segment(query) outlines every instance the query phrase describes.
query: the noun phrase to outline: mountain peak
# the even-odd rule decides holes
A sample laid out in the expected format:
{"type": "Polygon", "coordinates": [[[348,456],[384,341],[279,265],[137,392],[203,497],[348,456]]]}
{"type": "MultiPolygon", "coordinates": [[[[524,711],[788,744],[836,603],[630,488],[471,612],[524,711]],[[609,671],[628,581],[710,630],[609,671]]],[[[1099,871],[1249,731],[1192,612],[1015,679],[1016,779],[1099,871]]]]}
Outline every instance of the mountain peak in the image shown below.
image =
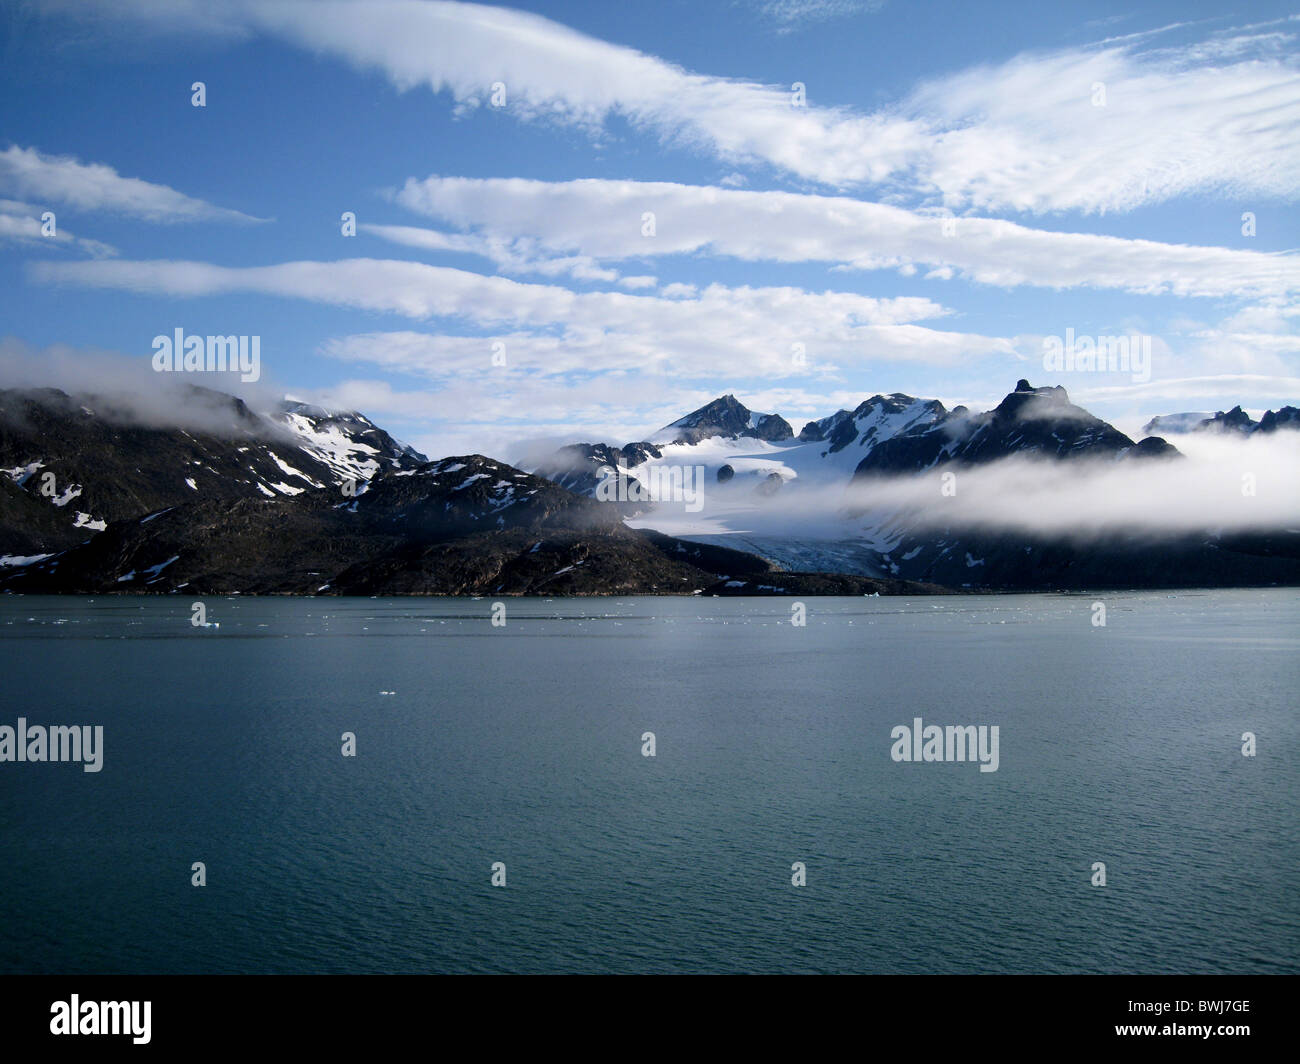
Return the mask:
{"type": "Polygon", "coordinates": [[[1008,394],[994,411],[995,416],[1008,417],[1022,417],[1031,408],[1035,414],[1042,414],[1046,408],[1072,408],[1067,391],[1061,386],[1034,387],[1025,379],[1020,379],[1017,383],[1014,391],[1008,394]]]}
{"type": "Polygon", "coordinates": [[[734,394],[728,393],[666,426],[656,434],[656,439],[666,442],[696,443],[703,439],[721,436],[733,438],[751,437],[773,442],[778,442],[792,438],[794,434],[789,424],[777,414],[755,414],[735,398],[734,394]]]}
{"type": "Polygon", "coordinates": [[[1198,424],[1193,430],[1199,432],[1228,432],[1248,435],[1254,430],[1257,424],[1238,404],[1225,413],[1221,410],[1216,412],[1213,417],[1206,419],[1198,424]]]}

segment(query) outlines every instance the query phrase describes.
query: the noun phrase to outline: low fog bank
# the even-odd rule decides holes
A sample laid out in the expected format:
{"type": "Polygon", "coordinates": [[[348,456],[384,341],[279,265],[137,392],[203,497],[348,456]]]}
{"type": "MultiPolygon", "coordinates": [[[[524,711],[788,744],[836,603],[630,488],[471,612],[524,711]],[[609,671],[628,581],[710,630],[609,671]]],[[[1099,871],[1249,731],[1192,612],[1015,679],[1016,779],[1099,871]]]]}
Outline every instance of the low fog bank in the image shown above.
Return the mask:
{"type": "Polygon", "coordinates": [[[237,429],[232,417],[231,396],[242,399],[253,412],[266,413],[276,410],[285,392],[265,380],[242,382],[237,373],[155,373],[148,357],[132,358],[112,351],[96,351],[56,344],[39,349],[12,338],[0,339],[0,388],[17,390],[58,389],[116,423],[152,428],[178,428],[224,436],[237,429]]]}
{"type": "Polygon", "coordinates": [[[739,478],[722,485],[705,476],[693,500],[659,500],[633,523],[678,535],[740,533],[772,537],[838,540],[861,534],[883,541],[902,529],[924,532],[998,531],[1076,539],[1119,533],[1170,536],[1200,532],[1300,529],[1300,432],[1284,431],[1247,437],[1201,434],[1177,439],[1185,457],[1055,460],[1019,456],[984,465],[940,468],[919,474],[872,478],[842,486],[789,480],[769,497],[756,490],[759,478],[739,478]]]}
{"type": "Polygon", "coordinates": [[[1002,530],[1067,537],[1126,531],[1180,534],[1205,530],[1238,531],[1300,527],[1300,432],[1282,431],[1245,437],[1202,434],[1178,437],[1177,443],[1185,457],[1117,460],[1079,459],[1064,462],[1015,457],[982,466],[951,470],[951,480],[938,471],[918,476],[859,481],[847,492],[846,505],[856,512],[906,511],[916,526],[934,529],[955,528],[1002,530]]]}

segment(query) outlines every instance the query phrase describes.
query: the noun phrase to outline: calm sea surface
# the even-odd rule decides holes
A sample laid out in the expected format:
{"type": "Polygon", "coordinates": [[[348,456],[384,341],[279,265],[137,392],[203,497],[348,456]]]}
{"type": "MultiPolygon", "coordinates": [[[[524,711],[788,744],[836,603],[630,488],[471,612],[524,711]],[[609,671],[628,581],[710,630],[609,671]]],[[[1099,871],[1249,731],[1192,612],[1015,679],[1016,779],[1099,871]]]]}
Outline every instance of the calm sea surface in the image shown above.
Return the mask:
{"type": "Polygon", "coordinates": [[[809,599],[806,627],[792,626],[789,601],[660,598],[508,600],[505,627],[491,626],[491,600],[207,598],[208,629],[192,627],[189,599],[0,597],[0,725],[103,724],[103,771],[87,774],[76,764],[0,763],[0,970],[8,972],[677,972],[1300,972],[1300,596],[1294,589],[1084,596],[809,599]],[[974,763],[894,763],[890,730],[918,716],[927,724],[999,726],[999,770],[982,774],[974,763]],[[506,887],[492,887],[492,863],[505,862],[506,887]],[[356,734],[356,757],[341,756],[343,732],[356,734]],[[196,861],[206,863],[207,886],[190,885],[196,861]],[[1257,756],[1241,755],[1245,731],[1257,735],[1257,756]],[[1095,599],[1106,602],[1106,627],[1092,624],[1095,599]],[[656,757],[642,756],[642,733],[655,733],[656,757]],[[1093,863],[1105,862],[1106,886],[1092,886],[1093,863]],[[791,885],[793,863],[806,865],[806,886],[791,885]]]}

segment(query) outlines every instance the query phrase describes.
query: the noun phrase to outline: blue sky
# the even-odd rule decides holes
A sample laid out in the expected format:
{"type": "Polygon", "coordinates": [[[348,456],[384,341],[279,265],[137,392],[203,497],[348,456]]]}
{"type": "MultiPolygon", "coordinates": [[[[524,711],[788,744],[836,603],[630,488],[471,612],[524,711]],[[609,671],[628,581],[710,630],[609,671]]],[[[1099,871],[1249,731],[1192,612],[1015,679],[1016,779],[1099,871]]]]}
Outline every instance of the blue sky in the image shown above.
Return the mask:
{"type": "MultiPolygon", "coordinates": [[[[173,332],[260,335],[264,388],[360,410],[432,455],[476,450],[505,456],[529,438],[633,440],[724,391],[795,424],[891,390],[985,407],[1023,378],[1064,385],[1078,401],[1129,429],[1156,412],[1300,403],[1300,214],[1300,18],[1283,4],[1072,5],[743,0],[648,5],[549,3],[492,6],[429,2],[50,0],[3,8],[0,76],[0,255],[6,363],[108,358],[147,368],[154,336],[173,332]],[[1044,338],[1150,336],[1150,373],[1045,369],[1044,338]],[[340,234],[342,212],[356,212],[358,235],[340,234]],[[39,234],[44,211],[56,213],[57,237],[39,234]],[[206,107],[191,106],[192,82],[205,82],[206,107]]],[[[240,392],[237,379],[204,382],[240,392]]]]}

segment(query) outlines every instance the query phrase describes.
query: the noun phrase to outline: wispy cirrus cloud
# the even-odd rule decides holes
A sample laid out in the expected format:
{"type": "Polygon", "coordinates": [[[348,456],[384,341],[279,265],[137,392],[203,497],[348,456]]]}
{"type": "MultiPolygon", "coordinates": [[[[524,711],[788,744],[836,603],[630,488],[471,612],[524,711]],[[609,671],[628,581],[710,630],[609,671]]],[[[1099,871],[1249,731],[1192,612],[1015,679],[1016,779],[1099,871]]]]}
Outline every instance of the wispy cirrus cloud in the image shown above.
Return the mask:
{"type": "Polygon", "coordinates": [[[775,27],[777,33],[791,33],[810,25],[819,24],[858,15],[870,14],[880,10],[885,5],[885,0],[733,0],[737,5],[751,8],[763,19],[775,27]]]}
{"type": "Polygon", "coordinates": [[[99,163],[84,163],[74,157],[45,154],[36,149],[13,145],[0,153],[0,191],[45,203],[61,205],[77,211],[118,214],[156,223],[209,222],[257,223],[265,220],[195,199],[167,186],[121,175],[112,167],[99,163]]]}
{"type": "Polygon", "coordinates": [[[1092,234],[1047,231],[993,218],[952,218],[843,197],[649,182],[586,179],[566,182],[433,176],[423,180],[409,179],[393,198],[409,210],[473,232],[447,235],[423,228],[407,231],[428,236],[427,248],[457,249],[526,247],[531,257],[580,262],[593,271],[610,262],[667,255],[699,253],[751,261],[820,262],[857,269],[906,268],[947,269],[967,279],[991,286],[1116,289],[1135,293],[1245,299],[1300,294],[1300,255],[1165,243],[1092,234]],[[654,237],[642,234],[642,216],[647,211],[656,215],[654,237]]]}
{"type": "Polygon", "coordinates": [[[607,282],[619,281],[620,275],[617,271],[602,266],[589,255],[558,255],[543,253],[536,240],[526,237],[521,238],[459,233],[449,233],[417,227],[373,224],[362,224],[358,228],[362,231],[394,243],[426,251],[470,254],[490,260],[504,274],[535,274],[548,277],[571,276],[576,280],[607,282]]]}
{"type": "Polygon", "coordinates": [[[1272,375],[1232,373],[1168,378],[1143,384],[1105,385],[1079,388],[1071,394],[1077,402],[1101,402],[1119,399],[1143,401],[1150,410],[1149,396],[1167,403],[1195,404],[1206,399],[1213,400],[1224,395],[1233,395],[1244,405],[1255,402],[1266,408],[1277,408],[1290,397],[1300,396],[1300,378],[1292,375],[1272,375]]]}
{"type": "Polygon", "coordinates": [[[0,243],[25,245],[32,248],[53,246],[62,249],[73,249],[96,258],[112,257],[118,254],[117,249],[104,242],[76,236],[58,223],[56,215],[49,228],[41,217],[45,212],[29,204],[7,200],[0,200],[0,243]]]}
{"type": "Polygon", "coordinates": [[[1140,36],[1104,46],[1022,54],[1005,63],[980,65],[927,82],[908,94],[905,113],[931,116],[935,139],[917,178],[957,208],[1100,212],[1124,211],[1192,194],[1294,198],[1299,194],[1300,66],[1293,27],[1266,33],[1223,34],[1182,46],[1143,48],[1140,36]]]}
{"type": "MultiPolygon", "coordinates": [[[[561,122],[600,131],[610,119],[622,118],[663,138],[733,163],[769,165],[786,174],[836,187],[880,186],[918,202],[944,203],[956,209],[1109,212],[1198,193],[1293,199],[1300,191],[1300,62],[1295,18],[1265,29],[1211,34],[1186,44],[1154,48],[1143,33],[1093,45],[1027,53],[927,80],[888,105],[869,112],[817,103],[813,71],[810,106],[797,106],[788,87],[691,72],[661,58],[594,38],[535,14],[476,4],[409,0],[372,4],[351,0],[234,0],[220,10],[228,31],[267,35],[384,75],[400,92],[422,87],[451,94],[462,109],[482,105],[498,80],[507,87],[508,110],[520,119],[561,122]]],[[[184,22],[152,0],[51,6],[175,27],[184,22]]]]}

